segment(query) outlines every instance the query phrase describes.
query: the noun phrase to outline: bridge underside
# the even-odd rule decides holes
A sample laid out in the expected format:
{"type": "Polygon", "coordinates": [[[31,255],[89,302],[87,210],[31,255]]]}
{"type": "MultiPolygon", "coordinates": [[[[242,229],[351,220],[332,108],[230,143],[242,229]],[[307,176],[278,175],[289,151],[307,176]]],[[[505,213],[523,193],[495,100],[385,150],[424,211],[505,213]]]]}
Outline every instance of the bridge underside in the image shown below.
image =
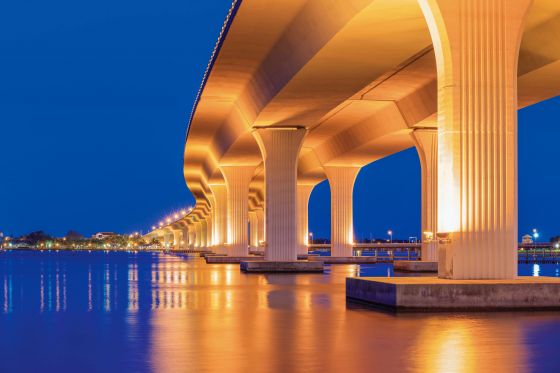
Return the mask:
{"type": "Polygon", "coordinates": [[[222,255],[248,255],[248,249],[265,250],[265,261],[295,261],[308,245],[307,204],[314,185],[328,178],[331,187],[332,251],[335,256],[353,255],[352,189],[359,168],[399,151],[416,146],[422,166],[422,200],[423,260],[439,261],[440,277],[459,279],[503,279],[516,277],[517,199],[517,134],[516,110],[558,95],[560,88],[560,3],[554,0],[336,0],[328,2],[308,0],[235,1],[211,61],[189,125],[184,156],[184,177],[197,202],[191,213],[171,224],[164,224],[152,234],[189,247],[212,247],[222,255]]]}

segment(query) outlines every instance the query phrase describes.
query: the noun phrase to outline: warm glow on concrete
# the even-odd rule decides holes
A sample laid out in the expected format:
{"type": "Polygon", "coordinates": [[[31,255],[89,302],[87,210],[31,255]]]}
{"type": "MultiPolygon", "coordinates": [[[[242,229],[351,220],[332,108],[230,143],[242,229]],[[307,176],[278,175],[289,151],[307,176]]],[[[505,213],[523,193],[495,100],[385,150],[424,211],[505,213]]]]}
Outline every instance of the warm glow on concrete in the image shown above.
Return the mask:
{"type": "MultiPolygon", "coordinates": [[[[549,0],[417,0],[332,0],[327,7],[323,2],[308,0],[272,2],[263,7],[260,0],[245,0],[231,13],[213,56],[189,123],[184,155],[184,178],[197,203],[181,220],[196,228],[196,246],[212,246],[214,251],[239,256],[247,255],[250,223],[252,248],[265,245],[267,259],[288,260],[294,257],[293,250],[304,253],[307,240],[307,204],[309,188],[328,178],[331,187],[333,256],[351,256],[354,237],[352,215],[352,189],[359,168],[412,146],[417,148],[422,168],[422,231],[432,233],[424,236],[423,259],[440,261],[441,276],[458,279],[475,278],[512,278],[516,277],[517,193],[517,135],[516,110],[560,94],[560,38],[556,36],[560,21],[560,2],[549,0]],[[299,144],[269,151],[280,143],[263,139],[262,133],[298,132],[297,128],[307,129],[299,144]],[[201,237],[203,220],[206,226],[205,238],[201,237]]],[[[158,230],[176,223],[165,219],[158,230]]]]}
{"type": "Polygon", "coordinates": [[[254,133],[258,143],[264,160],[265,168],[266,202],[265,216],[268,223],[266,227],[267,244],[265,248],[265,260],[274,261],[297,261],[298,243],[296,234],[297,222],[296,206],[297,202],[297,161],[302,143],[307,130],[303,128],[292,128],[280,127],[278,128],[259,128],[254,133]]]}
{"type": "Polygon", "coordinates": [[[182,231],[177,229],[175,230],[173,230],[173,243],[174,249],[179,250],[177,249],[182,249],[181,244],[181,243],[183,239],[182,231]]]}
{"type": "Polygon", "coordinates": [[[353,188],[355,180],[360,169],[359,167],[353,167],[329,166],[324,168],[328,176],[331,190],[331,256],[340,257],[351,257],[352,253],[354,241],[353,218],[353,188]]]}
{"type": "Polygon", "coordinates": [[[315,185],[301,184],[297,184],[297,230],[298,250],[298,254],[307,254],[308,252],[309,237],[308,226],[308,208],[310,196],[313,189],[315,185]]]}
{"type": "Polygon", "coordinates": [[[249,184],[255,172],[255,166],[228,166],[220,167],[226,181],[227,189],[228,215],[228,237],[227,242],[228,246],[226,250],[228,255],[241,257],[248,255],[248,202],[249,184]]]}
{"type": "Polygon", "coordinates": [[[412,134],[418,153],[420,161],[422,177],[421,184],[421,193],[422,229],[423,233],[422,242],[422,254],[421,256],[423,261],[435,262],[438,260],[437,251],[437,243],[434,239],[434,232],[437,231],[437,225],[438,221],[437,216],[437,200],[438,196],[437,191],[437,166],[438,162],[437,151],[437,129],[416,129],[412,134]]]}
{"type": "Polygon", "coordinates": [[[420,0],[433,38],[438,71],[439,102],[438,127],[438,186],[439,192],[438,232],[451,233],[449,243],[439,266],[441,276],[457,279],[514,279],[517,274],[517,257],[516,252],[517,232],[517,67],[524,22],[531,0],[490,0],[482,2],[470,0],[420,0]]]}

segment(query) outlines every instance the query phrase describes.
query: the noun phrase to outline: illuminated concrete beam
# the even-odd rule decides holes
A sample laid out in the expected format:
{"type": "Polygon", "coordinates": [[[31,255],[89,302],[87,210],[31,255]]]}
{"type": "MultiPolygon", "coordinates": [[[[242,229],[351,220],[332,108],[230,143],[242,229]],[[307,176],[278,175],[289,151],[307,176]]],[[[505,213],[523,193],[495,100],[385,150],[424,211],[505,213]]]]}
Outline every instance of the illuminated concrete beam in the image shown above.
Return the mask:
{"type": "Polygon", "coordinates": [[[359,167],[327,166],[324,168],[329,180],[331,195],[331,256],[338,257],[347,257],[353,255],[354,232],[353,225],[353,189],[355,180],[360,169],[359,167]]]}
{"type": "Polygon", "coordinates": [[[524,21],[532,0],[489,0],[485,1],[465,0],[419,0],[429,27],[436,55],[438,79],[438,234],[440,238],[439,263],[439,277],[458,279],[514,279],[517,275],[516,239],[517,235],[517,65],[524,21]]]}
{"type": "Polygon", "coordinates": [[[227,254],[231,256],[248,256],[248,201],[249,185],[255,171],[256,166],[250,165],[241,165],[239,166],[225,165],[220,167],[227,186],[228,217],[227,242],[227,254]]]}
{"type": "Polygon", "coordinates": [[[315,185],[303,184],[297,184],[297,228],[298,250],[298,254],[307,254],[308,252],[309,235],[308,226],[308,208],[310,196],[313,189],[315,185]]]}
{"type": "Polygon", "coordinates": [[[307,130],[305,128],[289,127],[268,127],[258,129],[253,132],[258,143],[264,161],[265,173],[266,207],[265,211],[266,221],[266,234],[267,240],[265,250],[265,261],[296,261],[298,249],[296,204],[297,200],[297,162],[300,150],[307,130]]]}
{"type": "Polygon", "coordinates": [[[416,147],[420,161],[421,169],[421,225],[423,234],[421,255],[422,261],[434,262],[438,262],[438,254],[437,241],[435,237],[437,230],[437,167],[438,163],[437,152],[437,129],[429,129],[415,129],[412,133],[413,140],[415,141],[416,147]]]}

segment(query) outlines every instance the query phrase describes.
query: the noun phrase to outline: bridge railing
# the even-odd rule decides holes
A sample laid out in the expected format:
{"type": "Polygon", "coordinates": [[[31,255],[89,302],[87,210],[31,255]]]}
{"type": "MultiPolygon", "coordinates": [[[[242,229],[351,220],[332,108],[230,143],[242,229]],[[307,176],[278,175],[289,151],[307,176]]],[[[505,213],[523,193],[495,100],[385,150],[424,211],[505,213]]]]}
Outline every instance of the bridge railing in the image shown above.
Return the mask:
{"type": "MultiPolygon", "coordinates": [[[[377,257],[379,262],[398,260],[421,260],[421,243],[388,243],[358,243],[353,246],[353,251],[355,256],[372,256],[377,257]]],[[[550,243],[526,244],[520,243],[518,246],[518,261],[521,263],[553,263],[560,264],[560,248],[550,243]]],[[[321,252],[325,253],[330,252],[331,244],[308,244],[309,252],[321,252]]]]}

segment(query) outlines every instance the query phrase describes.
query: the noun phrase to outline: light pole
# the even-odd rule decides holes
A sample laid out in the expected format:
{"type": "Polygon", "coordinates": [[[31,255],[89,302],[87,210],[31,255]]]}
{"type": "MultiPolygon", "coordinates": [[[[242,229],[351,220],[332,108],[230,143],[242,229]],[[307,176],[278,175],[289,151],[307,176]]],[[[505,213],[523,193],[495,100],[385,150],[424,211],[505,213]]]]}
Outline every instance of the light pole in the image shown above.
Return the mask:
{"type": "Polygon", "coordinates": [[[313,232],[309,232],[310,243],[312,246],[313,242],[313,232]]]}
{"type": "Polygon", "coordinates": [[[533,229],[533,234],[534,242],[536,243],[539,236],[539,234],[536,228],[533,229]]]}
{"type": "Polygon", "coordinates": [[[393,232],[392,230],[388,230],[388,232],[387,232],[390,237],[390,243],[392,243],[393,236],[393,232]]]}
{"type": "Polygon", "coordinates": [[[536,228],[534,228],[533,231],[533,237],[534,247],[536,251],[537,245],[537,240],[539,236],[539,234],[536,228]]]}

